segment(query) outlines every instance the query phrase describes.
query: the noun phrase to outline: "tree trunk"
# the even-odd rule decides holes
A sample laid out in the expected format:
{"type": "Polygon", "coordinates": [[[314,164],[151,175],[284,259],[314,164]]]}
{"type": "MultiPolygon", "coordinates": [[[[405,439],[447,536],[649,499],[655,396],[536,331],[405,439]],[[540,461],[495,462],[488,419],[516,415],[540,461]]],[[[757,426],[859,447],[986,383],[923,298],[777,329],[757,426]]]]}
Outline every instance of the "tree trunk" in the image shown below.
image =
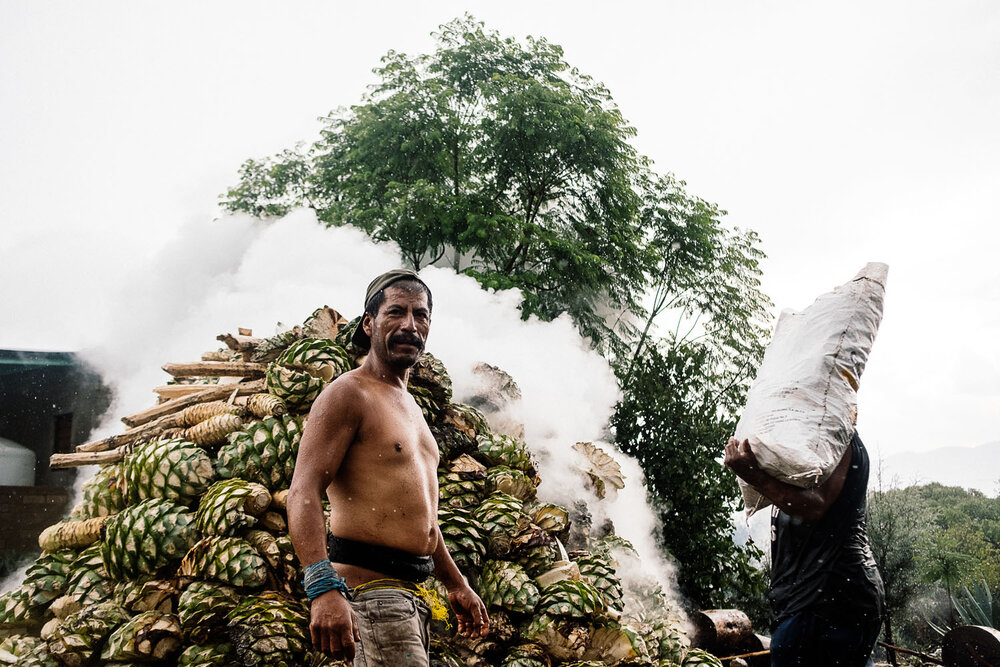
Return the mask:
{"type": "MultiPolygon", "coordinates": [[[[884,621],[884,631],[885,643],[889,645],[895,644],[892,628],[891,614],[887,612],[884,621]]],[[[888,662],[894,667],[898,667],[896,652],[893,648],[886,647],[888,662]]]]}

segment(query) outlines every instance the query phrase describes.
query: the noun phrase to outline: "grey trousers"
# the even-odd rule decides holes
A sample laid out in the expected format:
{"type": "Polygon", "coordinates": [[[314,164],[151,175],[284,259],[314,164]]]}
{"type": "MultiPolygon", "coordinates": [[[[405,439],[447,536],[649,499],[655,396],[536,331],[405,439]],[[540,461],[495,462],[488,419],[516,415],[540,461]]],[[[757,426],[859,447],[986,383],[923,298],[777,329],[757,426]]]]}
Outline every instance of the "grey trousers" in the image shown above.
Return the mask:
{"type": "Polygon", "coordinates": [[[425,603],[409,591],[391,588],[363,591],[350,602],[356,614],[361,638],[353,663],[354,667],[429,667],[429,640],[428,627],[430,612],[425,603]]]}

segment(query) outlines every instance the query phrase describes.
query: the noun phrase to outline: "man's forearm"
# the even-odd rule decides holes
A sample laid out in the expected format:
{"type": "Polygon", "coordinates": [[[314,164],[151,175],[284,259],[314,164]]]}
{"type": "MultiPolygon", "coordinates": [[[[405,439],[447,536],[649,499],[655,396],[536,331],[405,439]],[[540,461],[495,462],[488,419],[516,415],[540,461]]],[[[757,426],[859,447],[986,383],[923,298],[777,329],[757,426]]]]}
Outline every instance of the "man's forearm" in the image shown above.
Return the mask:
{"type": "Polygon", "coordinates": [[[289,534],[299,562],[305,567],[327,558],[326,533],[327,533],[320,495],[298,487],[293,484],[287,499],[287,510],[289,534]]]}
{"type": "Polygon", "coordinates": [[[752,451],[748,440],[741,441],[731,437],[725,447],[725,464],[733,470],[737,475],[787,514],[811,520],[820,519],[831,506],[842,490],[851,460],[851,447],[846,450],[837,466],[826,480],[818,486],[810,488],[801,488],[781,481],[763,471],[752,451]]]}
{"type": "Polygon", "coordinates": [[[450,555],[445,545],[442,533],[439,526],[437,529],[437,545],[432,555],[434,563],[434,576],[448,588],[461,584],[466,583],[466,580],[450,555]]]}
{"type": "Polygon", "coordinates": [[[826,509],[826,502],[818,487],[802,488],[781,481],[759,470],[752,479],[743,479],[770,501],[787,514],[813,520],[821,518],[826,509]]]}

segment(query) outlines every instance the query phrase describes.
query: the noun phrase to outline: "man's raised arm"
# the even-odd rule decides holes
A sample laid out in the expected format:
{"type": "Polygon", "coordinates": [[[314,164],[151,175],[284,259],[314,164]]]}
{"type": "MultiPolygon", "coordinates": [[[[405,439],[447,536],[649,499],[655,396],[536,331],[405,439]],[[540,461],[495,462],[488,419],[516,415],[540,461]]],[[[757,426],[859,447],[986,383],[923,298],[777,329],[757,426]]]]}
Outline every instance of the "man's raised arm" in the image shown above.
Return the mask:
{"type": "Polygon", "coordinates": [[[810,488],[802,488],[781,481],[769,475],[760,468],[747,440],[740,442],[734,438],[730,438],[725,448],[725,465],[729,467],[742,479],[788,515],[796,516],[809,520],[816,520],[822,517],[837,498],[843,488],[852,457],[849,446],[832,474],[821,485],[810,488]]]}
{"type": "MultiPolygon", "coordinates": [[[[329,385],[313,403],[301,441],[287,501],[289,533],[298,558],[304,569],[328,560],[326,541],[327,528],[322,507],[323,495],[333,480],[360,426],[361,413],[357,389],[347,380],[329,385]]],[[[314,648],[352,662],[355,652],[355,642],[360,639],[354,614],[345,596],[337,590],[330,590],[311,599],[310,627],[314,648]]]]}

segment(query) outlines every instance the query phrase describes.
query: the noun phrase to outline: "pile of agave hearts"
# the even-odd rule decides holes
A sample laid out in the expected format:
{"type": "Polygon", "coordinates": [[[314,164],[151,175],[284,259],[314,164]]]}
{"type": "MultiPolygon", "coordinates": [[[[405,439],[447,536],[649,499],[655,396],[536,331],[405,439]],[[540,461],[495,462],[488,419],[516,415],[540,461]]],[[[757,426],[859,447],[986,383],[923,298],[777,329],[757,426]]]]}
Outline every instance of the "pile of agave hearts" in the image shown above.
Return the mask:
{"type": "MultiPolygon", "coordinates": [[[[329,658],[312,650],[308,632],[308,607],[301,585],[301,571],[287,534],[285,500],[308,407],[327,383],[364,361],[349,339],[354,324],[326,306],[315,311],[303,324],[272,338],[255,338],[249,330],[218,336],[227,347],[205,354],[200,362],[164,365],[174,379],[156,390],[160,403],[125,419],[126,432],[79,446],[74,454],[53,456],[53,468],[100,464],[70,517],[39,536],[43,551],[18,588],[0,598],[0,664],[91,666],[156,664],[183,667],[218,665],[334,665],[329,658]]],[[[440,447],[440,525],[451,555],[488,606],[493,624],[487,638],[456,637],[454,619],[432,623],[431,657],[434,665],[523,667],[627,665],[722,665],[714,657],[690,646],[674,610],[658,586],[624,584],[617,574],[623,560],[638,559],[634,549],[608,525],[592,526],[585,503],[566,508],[538,499],[536,463],[517,426],[503,420],[502,405],[518,397],[516,383],[500,370],[484,365],[477,369],[486,388],[467,405],[453,401],[451,381],[443,365],[428,353],[411,372],[410,389],[440,447]]],[[[583,478],[600,497],[625,483],[615,460],[590,443],[578,443],[583,478]]]]}

